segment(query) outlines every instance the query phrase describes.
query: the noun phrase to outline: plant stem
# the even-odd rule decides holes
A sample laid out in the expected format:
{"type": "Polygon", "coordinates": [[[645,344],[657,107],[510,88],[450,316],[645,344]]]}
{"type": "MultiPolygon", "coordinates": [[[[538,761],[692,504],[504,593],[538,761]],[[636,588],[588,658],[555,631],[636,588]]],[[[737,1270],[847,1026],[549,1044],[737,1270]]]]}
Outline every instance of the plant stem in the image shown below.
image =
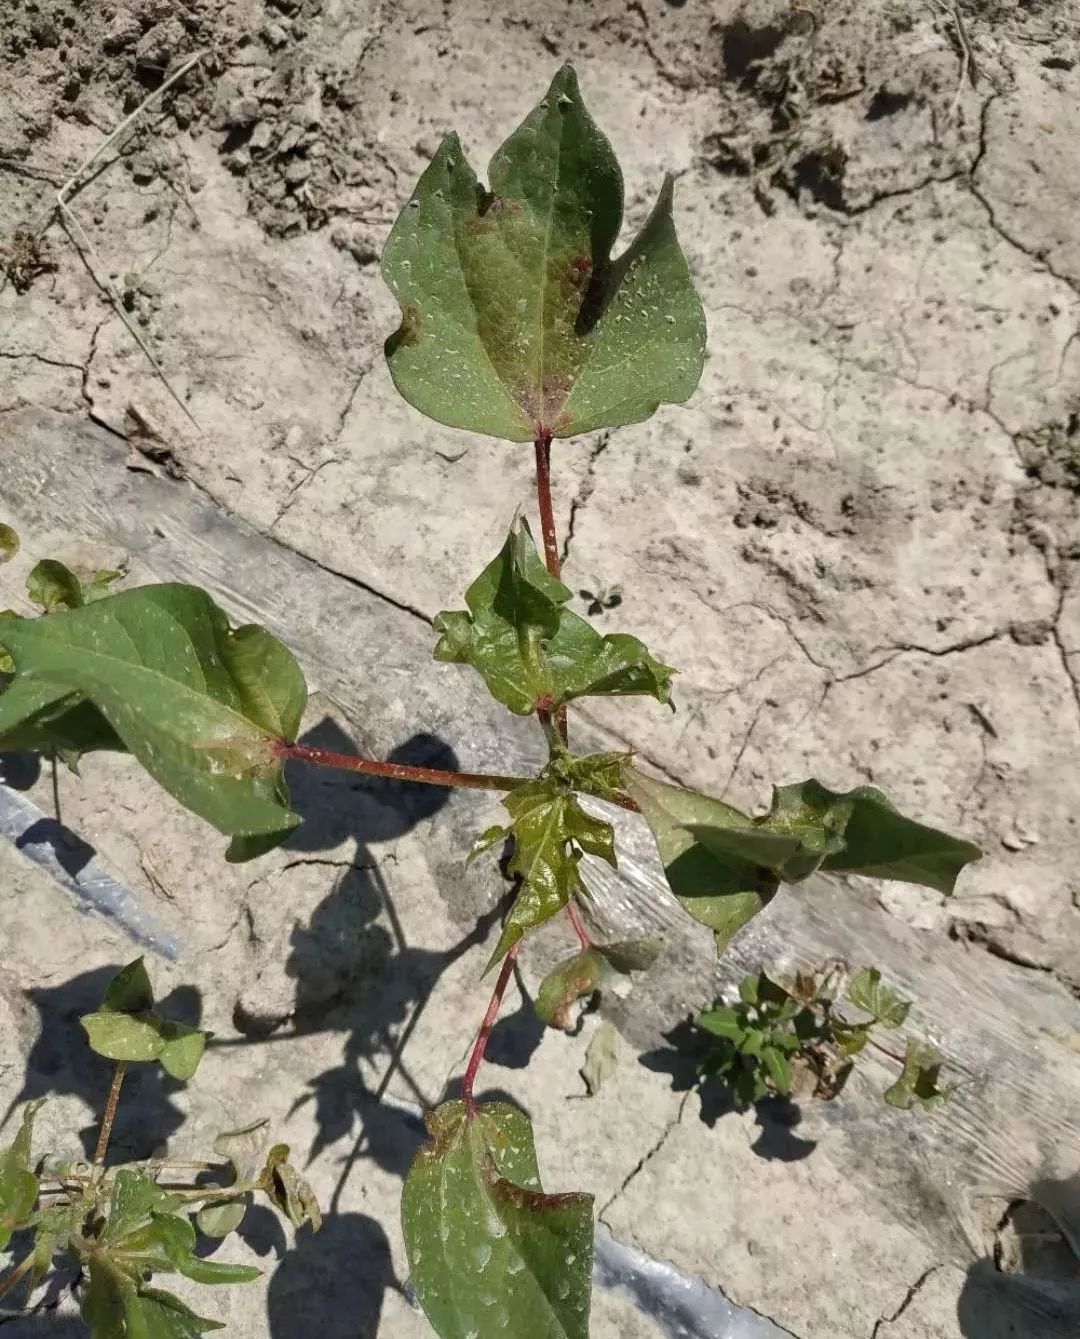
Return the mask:
{"type": "Polygon", "coordinates": [[[470,1116],[475,1115],[474,1086],[476,1077],[484,1056],[491,1033],[496,1022],[522,941],[520,939],[508,952],[504,958],[494,990],[466,1068],[462,1084],[462,1096],[470,1116]]]}
{"type": "Polygon", "coordinates": [[[34,1261],[33,1252],[26,1256],[0,1284],[0,1298],[12,1290],[25,1275],[32,1269],[34,1261]]]}
{"type": "Polygon", "coordinates": [[[592,946],[593,941],[581,915],[571,898],[566,907],[568,918],[580,942],[582,949],[588,949],[592,946]]]}
{"type": "MultiPolygon", "coordinates": [[[[551,433],[542,433],[534,440],[537,496],[546,565],[550,575],[557,580],[561,580],[561,563],[555,523],[551,487],[551,433]]],[[[558,709],[554,719],[563,744],[567,744],[568,736],[566,708],[564,704],[558,709]]],[[[537,710],[542,724],[552,718],[549,712],[537,710]]]]}
{"type": "Polygon", "coordinates": [[[510,791],[527,782],[528,778],[510,776],[467,773],[373,760],[354,755],[341,754],[302,744],[280,742],[276,748],[277,756],[368,775],[429,785],[499,791],[510,791]]]}
{"type": "Polygon", "coordinates": [[[98,1141],[93,1160],[96,1175],[100,1175],[104,1168],[104,1162],[118,1105],[122,1085],[126,1071],[126,1061],[116,1061],[108,1096],[101,1123],[98,1141]]]}
{"type": "Polygon", "coordinates": [[[632,797],[624,792],[609,792],[590,789],[586,786],[581,786],[582,793],[593,794],[598,798],[603,799],[629,812],[641,813],[640,807],[632,797]]]}
{"type": "Polygon", "coordinates": [[[546,563],[549,573],[557,579],[561,579],[561,566],[553,508],[551,488],[551,434],[545,434],[536,438],[534,444],[535,451],[537,496],[546,563]]]}
{"type": "Polygon", "coordinates": [[[904,1057],[896,1053],[883,1045],[872,1036],[868,1036],[868,1042],[871,1047],[903,1067],[905,1061],[904,1057]]]}

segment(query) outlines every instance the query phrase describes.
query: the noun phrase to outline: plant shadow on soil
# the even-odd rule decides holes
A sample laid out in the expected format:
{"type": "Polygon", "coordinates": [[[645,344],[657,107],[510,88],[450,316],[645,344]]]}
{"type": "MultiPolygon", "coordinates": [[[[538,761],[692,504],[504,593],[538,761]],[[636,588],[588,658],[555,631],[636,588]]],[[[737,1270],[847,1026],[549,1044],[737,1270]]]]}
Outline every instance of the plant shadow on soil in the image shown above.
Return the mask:
{"type": "MultiPolygon", "coordinates": [[[[645,1052],[638,1061],[649,1070],[669,1076],[673,1092],[687,1092],[696,1088],[700,1102],[699,1119],[711,1129],[721,1117],[741,1111],[728,1086],[718,1075],[702,1080],[697,1068],[704,1055],[704,1044],[700,1033],[696,1030],[688,1017],[662,1036],[670,1045],[645,1052]]],[[[798,1105],[786,1097],[772,1096],[754,1103],[753,1107],[760,1132],[750,1148],[763,1159],[787,1162],[799,1161],[809,1156],[817,1146],[817,1140],[803,1139],[795,1132],[803,1117],[798,1105]]]]}
{"type": "Polygon", "coordinates": [[[975,1261],[969,1266],[957,1305],[958,1326],[966,1339],[1073,1339],[1080,1333],[1080,1173],[1069,1178],[1038,1177],[1023,1189],[1024,1198],[1012,1200],[998,1225],[993,1254],[975,1261]]]}
{"type": "MultiPolygon", "coordinates": [[[[234,1022],[244,1035],[237,1044],[273,1045],[276,1037],[338,1031],[345,1035],[341,1063],[312,1078],[292,1109],[313,1103],[316,1133],[307,1155],[308,1166],[327,1149],[349,1141],[320,1233],[302,1229],[287,1250],[283,1230],[268,1210],[249,1215],[243,1231],[253,1249],[281,1260],[268,1287],[268,1320],[271,1339],[294,1339],[304,1325],[317,1322],[323,1339],[351,1339],[376,1333],[386,1290],[404,1287],[394,1274],[386,1231],[374,1218],[340,1207],[345,1186],[358,1164],[367,1160],[403,1179],[425,1137],[421,1111],[457,1091],[452,1083],[445,1094],[423,1092],[408,1069],[407,1045],[442,974],[472,948],[485,942],[504,914],[509,896],[482,914],[456,944],[436,951],[409,943],[381,870],[378,846],[395,841],[439,812],[451,798],[448,790],[299,766],[289,769],[290,801],[304,821],[285,849],[292,858],[318,860],[322,852],[334,852],[337,864],[342,843],[353,842],[356,850],[310,917],[292,931],[286,973],[293,981],[293,1002],[287,1016],[255,1016],[238,1007],[234,1022]],[[371,1083],[362,1066],[382,1056],[388,1061],[377,1084],[371,1083]],[[392,1079],[409,1091],[415,1105],[394,1101],[386,1096],[392,1079]],[[320,1303],[332,1290],[336,1305],[328,1317],[320,1303]]],[[[388,761],[454,770],[460,765],[452,749],[433,735],[417,734],[390,753],[388,761]]],[[[527,1024],[513,1014],[492,1037],[491,1060],[517,1067],[539,1042],[527,1024]]],[[[329,717],[304,734],[303,743],[337,752],[356,753],[356,743],[329,717]]],[[[505,1092],[488,1089],[480,1097],[511,1100],[505,1092]]]]}
{"type": "MultiPolygon", "coordinates": [[[[436,951],[409,944],[379,867],[377,847],[398,839],[439,811],[449,800],[449,791],[312,768],[289,768],[293,806],[304,821],[285,849],[293,859],[344,866],[308,920],[293,930],[285,972],[292,978],[293,1000],[278,1015],[248,1015],[239,1006],[234,1020],[242,1036],[210,1045],[271,1045],[278,1037],[340,1031],[345,1037],[341,1064],[313,1078],[292,1109],[314,1102],[316,1135],[307,1155],[308,1165],[327,1149],[351,1139],[320,1233],[301,1228],[290,1243],[281,1222],[268,1207],[253,1205],[238,1232],[258,1255],[278,1262],[269,1284],[267,1302],[269,1339],[294,1339],[304,1326],[317,1323],[322,1339],[352,1339],[377,1333],[387,1288],[403,1291],[393,1267],[387,1231],[374,1217],[339,1206],[348,1177],[363,1159],[403,1178],[426,1135],[419,1111],[458,1091],[424,1094],[408,1073],[406,1045],[443,972],[473,947],[484,943],[505,912],[512,892],[481,916],[455,945],[436,951]],[[370,1084],[360,1062],[390,1058],[377,1087],[370,1084]],[[394,1077],[411,1091],[415,1106],[386,1099],[394,1077]],[[340,860],[340,846],[348,840],[356,844],[352,860],[340,860]],[[329,1294],[336,1299],[331,1312],[323,1304],[329,1294]]],[[[48,1094],[78,1095],[94,1112],[103,1108],[111,1066],[88,1050],[78,1017],[96,1008],[119,963],[80,974],[61,985],[26,992],[40,1017],[39,1035],[28,1057],[19,1103],[48,1094]]],[[[183,1086],[154,1064],[129,1069],[110,1148],[110,1162],[149,1157],[175,1135],[185,1117],[171,1099],[183,1086]]],[[[492,1036],[488,1057],[496,1065],[523,1067],[544,1032],[523,992],[520,1010],[502,1020],[492,1036]]],[[[458,761],[450,747],[432,735],[418,734],[392,752],[390,761],[457,770],[458,761]]],[[[200,1022],[203,999],[195,987],[180,987],[159,1002],[164,1011],[194,1026],[200,1022]]],[[[357,752],[355,743],[337,723],[327,718],[306,733],[302,742],[335,751],[357,752]]],[[[22,755],[8,767],[4,779],[24,790],[38,779],[33,755],[22,755]]],[[[94,851],[65,829],[59,835],[84,863],[94,851]]],[[[96,1120],[78,1133],[89,1157],[97,1134],[96,1120]]],[[[514,1100],[502,1090],[488,1088],[480,1098],[514,1100]]]]}

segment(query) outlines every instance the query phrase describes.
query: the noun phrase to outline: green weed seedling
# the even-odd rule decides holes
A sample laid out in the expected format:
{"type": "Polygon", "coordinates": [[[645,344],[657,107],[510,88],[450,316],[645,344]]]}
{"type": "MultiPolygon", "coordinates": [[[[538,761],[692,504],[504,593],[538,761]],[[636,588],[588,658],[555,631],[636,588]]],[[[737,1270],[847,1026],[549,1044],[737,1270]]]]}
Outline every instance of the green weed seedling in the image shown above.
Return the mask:
{"type": "Polygon", "coordinates": [[[762,970],[741,980],[737,999],[731,1003],[720,1001],[700,1013],[695,1022],[706,1052],[698,1067],[702,1081],[721,1079],[738,1110],[771,1096],[831,1099],[841,1093],[858,1057],[868,1046],[902,1066],[899,1078],[883,1092],[885,1102],[905,1110],[917,1105],[929,1111],[943,1104],[950,1092],[938,1084],[942,1058],[932,1045],[911,1037],[902,1056],[883,1044],[879,1034],[902,1027],[912,1004],[882,983],[880,970],[867,966],[852,976],[842,997],[839,993],[841,971],[797,972],[791,980],[781,982],[762,970]],[[869,1017],[853,1018],[839,1006],[845,1005],[869,1017]]]}
{"type": "MultiPolygon", "coordinates": [[[[430,784],[501,792],[505,818],[478,837],[472,858],[510,841],[517,894],[487,965],[497,979],[456,1099],[429,1114],[430,1139],[403,1187],[403,1227],[415,1293],[442,1339],[579,1339],[588,1332],[593,1226],[591,1196],[543,1191],[529,1121],[509,1105],[476,1102],[473,1086],[516,959],[532,930],[562,912],[570,916],[582,948],[543,984],[539,1011],[555,1026],[566,1026],[578,1001],[616,974],[638,971],[656,958],[658,944],[596,943],[580,913],[583,853],[617,864],[614,829],[580,802],[594,796],[640,814],[653,836],[671,890],[688,915],[714,932],[718,951],[787,884],[822,870],[917,882],[948,894],[977,848],[904,816],[875,788],[836,792],[814,779],[777,787],[769,813],[755,818],[711,796],[660,782],[638,768],[632,753],[577,755],[568,744],[567,707],[585,698],[643,696],[669,704],[673,670],[631,634],[599,631],[568,608],[572,592],[562,581],[551,493],[553,444],[649,418],[661,404],[687,401],[700,380],[706,341],[705,317],[674,228],[672,178],[662,182],[651,213],[626,252],[611,254],[622,222],[624,184],[612,147],[586,111],[572,67],[558,71],[547,94],[492,157],[486,186],[478,180],[455,134],[445,138],[407,201],[386,244],[381,271],[401,306],[401,324],[385,344],[392,381],[410,405],[443,424],[525,445],[535,454],[540,545],[526,519],[514,519],[498,552],[465,590],[464,606],[438,616],[435,657],[471,668],[508,712],[537,718],[549,758],[537,775],[479,775],[431,770],[329,753],[296,742],[308,691],[294,654],[260,626],[234,627],[205,590],[173,583],[113,591],[108,573],[86,586],[51,566],[31,593],[44,615],[0,619],[10,679],[0,698],[0,748],[36,748],[75,763],[87,751],[126,751],[173,797],[227,836],[229,861],[257,858],[287,838],[300,820],[290,809],[283,771],[286,759],[430,784]]],[[[134,1217],[128,1217],[128,1178],[111,1177],[115,1209],[92,1208],[98,1243],[142,1232],[150,1268],[187,1260],[181,1201],[135,1170],[134,1217]]],[[[99,1333],[147,1333],[100,1317],[171,1308],[99,1246],[85,1306],[99,1333]]],[[[182,1043],[143,1018],[129,1029],[166,1054],[182,1043]]],[[[770,1049],[772,1083],[784,1077],[782,1045],[770,1049]]],[[[197,1323],[186,1318],[167,1333],[194,1333],[197,1323]]]]}
{"type": "Polygon", "coordinates": [[[289,1163],[287,1145],[270,1145],[266,1120],[218,1135],[213,1144],[216,1160],[196,1161],[160,1158],[110,1167],[105,1160],[128,1065],[159,1062],[169,1076],[185,1082],[194,1076],[205,1049],[208,1034],[162,1015],[155,1009],[151,985],[141,957],[125,967],[108,985],[100,1009],[80,1019],[92,1051],[115,1062],[93,1160],[89,1163],[56,1155],[35,1159],[32,1149],[33,1125],[41,1101],[27,1104],[13,1145],[0,1153],[0,1249],[7,1248],[15,1234],[29,1234],[32,1243],[0,1283],[0,1298],[23,1285],[32,1292],[53,1264],[81,1277],[81,1313],[94,1339],[189,1339],[222,1325],[197,1315],[178,1297],[153,1285],[156,1274],[178,1274],[198,1284],[217,1285],[251,1281],[262,1271],[252,1266],[223,1263],[195,1254],[199,1238],[223,1239],[240,1226],[255,1196],[264,1197],[296,1226],[320,1227],[320,1212],[308,1185],[289,1163]]]}

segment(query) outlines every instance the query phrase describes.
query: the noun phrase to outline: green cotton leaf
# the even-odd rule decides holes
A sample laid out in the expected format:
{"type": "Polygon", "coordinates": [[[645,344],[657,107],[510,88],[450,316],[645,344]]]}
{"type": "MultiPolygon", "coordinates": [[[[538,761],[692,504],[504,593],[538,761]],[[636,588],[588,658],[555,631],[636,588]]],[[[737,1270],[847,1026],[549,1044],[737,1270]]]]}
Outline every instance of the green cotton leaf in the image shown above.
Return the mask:
{"type": "Polygon", "coordinates": [[[112,1187],[106,1225],[102,1233],[102,1241],[114,1244],[149,1225],[156,1213],[170,1214],[183,1204],[182,1197],[168,1194],[149,1177],[129,1169],[120,1169],[116,1174],[112,1187]]]}
{"type": "Polygon", "coordinates": [[[735,932],[768,904],[779,887],[779,878],[755,863],[732,854],[717,852],[698,840],[688,825],[713,828],[749,825],[748,817],[719,801],[691,791],[651,780],[630,767],[625,771],[625,787],[638,804],[653,834],[670,888],[685,910],[694,918],[714,930],[718,953],[724,951],[735,932]]]}
{"type": "MultiPolygon", "coordinates": [[[[0,677],[5,677],[13,674],[15,668],[14,661],[4,647],[0,644],[0,677]]],[[[2,609],[0,613],[0,620],[17,619],[21,617],[12,609],[2,609]]],[[[0,709],[2,706],[3,684],[0,682],[0,709]]],[[[0,557],[0,562],[4,561],[0,557]]]]}
{"type": "Polygon", "coordinates": [[[952,1094],[952,1088],[942,1088],[939,1083],[942,1058],[936,1048],[915,1038],[909,1038],[901,1075],[884,1093],[884,1100],[893,1106],[906,1111],[917,1105],[926,1110],[934,1110],[944,1105],[952,1094]]]}
{"type": "Polygon", "coordinates": [[[853,1005],[871,1015],[875,1022],[887,1028],[894,1029],[900,1027],[905,1022],[912,1003],[901,998],[897,992],[882,984],[880,970],[874,967],[864,967],[852,977],[847,990],[847,998],[853,1005]]]}
{"type": "Polygon", "coordinates": [[[790,1092],[792,1077],[791,1065],[788,1059],[781,1050],[773,1045],[765,1045],[761,1051],[761,1057],[770,1080],[777,1093],[787,1096],[790,1092]]]}
{"type": "Polygon", "coordinates": [[[224,1200],[205,1205],[195,1214],[195,1222],[198,1229],[203,1235],[216,1239],[222,1239],[228,1236],[239,1227],[247,1212],[250,1202],[250,1195],[244,1194],[232,1199],[224,1200]]]}
{"type": "Polygon", "coordinates": [[[115,1266],[107,1256],[94,1255],[89,1262],[89,1283],[81,1304],[82,1317],[89,1327],[92,1339],[196,1339],[206,1332],[224,1328],[222,1323],[199,1317],[179,1299],[167,1292],[141,1285],[115,1266]]]}
{"type": "Polygon", "coordinates": [[[28,1225],[34,1214],[39,1188],[38,1179],[30,1169],[32,1130],[36,1113],[42,1103],[38,1101],[27,1104],[23,1111],[19,1130],[9,1148],[0,1153],[0,1250],[6,1248],[14,1232],[28,1225]]]}
{"type": "Polygon", "coordinates": [[[583,1064],[579,1072],[586,1086],[588,1096],[595,1096],[606,1081],[615,1075],[618,1062],[617,1044],[618,1034],[614,1026],[607,1020],[600,1024],[589,1043],[583,1064]]]}
{"type": "Polygon", "coordinates": [[[101,1007],[102,1011],[125,1013],[137,1013],[153,1008],[154,1001],[152,985],[141,956],[127,965],[113,977],[106,988],[101,1007]]]}
{"type": "Polygon", "coordinates": [[[632,762],[632,753],[602,753],[580,756],[564,753],[553,758],[545,770],[545,774],[555,776],[571,789],[586,792],[608,800],[622,793],[624,769],[632,762]]]}
{"type": "MultiPolygon", "coordinates": [[[[0,751],[34,750],[59,757],[77,772],[79,759],[86,753],[101,751],[126,751],[124,743],[97,709],[80,696],[49,683],[23,677],[17,679],[0,693],[0,751]]],[[[10,659],[10,672],[14,673],[15,665],[5,651],[0,650],[0,659],[10,659]]]]}
{"type": "Polygon", "coordinates": [[[787,989],[781,984],[770,977],[765,970],[745,976],[738,984],[739,996],[745,1003],[761,1007],[792,1005],[792,1015],[798,1006],[787,989]]]}
{"type": "Polygon", "coordinates": [[[446,136],[391,231],[382,260],[382,275],[401,305],[401,325],[384,346],[391,374],[401,396],[424,414],[450,426],[522,442],[546,435],[565,437],[649,418],[661,402],[683,403],[701,379],[706,332],[704,314],[677,239],[672,218],[672,178],[666,178],[653,212],[626,253],[614,262],[610,253],[622,222],[622,176],[611,146],[584,108],[573,68],[567,64],[556,74],[547,95],[496,153],[489,166],[490,194],[481,187],[455,135],[446,136]]]}
{"type": "Polygon", "coordinates": [[[727,1006],[722,1006],[701,1012],[696,1020],[698,1026],[716,1036],[739,1043],[746,1037],[747,1030],[743,1016],[734,1008],[727,1006]]]}
{"type": "Polygon", "coordinates": [[[184,1276],[198,1283],[206,1285],[217,1285],[248,1282],[260,1277],[262,1272],[258,1267],[217,1261],[190,1255],[176,1266],[184,1276]]]}
{"type": "Polygon", "coordinates": [[[824,869],[920,884],[950,896],[958,876],[965,865],[982,857],[977,846],[902,816],[882,792],[872,787],[860,787],[848,792],[833,792],[812,779],[800,784],[776,788],[772,813],[778,822],[835,834],[843,844],[826,852],[820,866],[824,869]]]}
{"type": "Polygon", "coordinates": [[[527,521],[517,517],[500,552],[466,590],[467,611],[443,611],[433,622],[441,636],[433,654],[440,661],[468,664],[480,673],[492,695],[517,715],[529,715],[541,703],[550,709],[582,696],[648,695],[665,704],[669,701],[672,670],[654,659],[640,640],[626,634],[600,635],[585,621],[565,608],[572,591],[550,575],[536,548],[527,521]]]}
{"type": "Polygon", "coordinates": [[[775,788],[771,812],[759,819],[687,825],[697,839],[716,854],[744,860],[771,869],[785,882],[798,882],[821,868],[922,883],[945,893],[951,892],[961,867],[981,854],[975,846],[902,817],[880,791],[868,786],[844,793],[830,791],[812,779],[803,783],[775,788]]]}
{"type": "Polygon", "coordinates": [[[585,949],[560,963],[546,975],[538,990],[534,1003],[535,1012],[544,1023],[557,1029],[570,1030],[576,1021],[574,1007],[578,1001],[594,994],[608,977],[609,969],[604,957],[594,949],[585,949]]]}
{"type": "Polygon", "coordinates": [[[446,1102],[426,1117],[431,1141],[420,1150],[407,1177],[402,1198],[402,1221],[412,1283],[425,1313],[441,1339],[503,1339],[508,1336],[536,1339],[587,1339],[593,1247],[592,1197],[579,1193],[547,1195],[541,1189],[531,1126],[525,1114],[503,1103],[483,1104],[470,1115],[464,1101],[446,1102]]]}
{"type": "Polygon", "coordinates": [[[161,1031],[163,1045],[159,1057],[162,1066],[171,1077],[181,1081],[188,1081],[194,1076],[205,1050],[207,1034],[200,1030],[174,1020],[163,1020],[161,1031]]]}
{"type": "Polygon", "coordinates": [[[15,659],[16,680],[0,699],[0,735],[6,727],[4,703],[22,680],[42,685],[49,702],[74,694],[92,704],[136,759],[181,803],[238,841],[232,853],[238,859],[282,840],[300,819],[289,811],[278,745],[296,735],[306,695],[302,673],[289,651],[261,628],[230,629],[226,617],[205,592],[186,585],[160,585],[140,588],[101,599],[86,607],[31,620],[0,620],[0,641],[15,659]]]}
{"type": "Polygon", "coordinates": [[[504,841],[509,834],[509,829],[499,825],[492,825],[473,841],[465,864],[470,864],[482,854],[493,846],[504,841]]]}
{"type": "Polygon", "coordinates": [[[13,528],[5,523],[0,523],[0,564],[10,561],[18,552],[20,545],[19,536],[13,528]]]}
{"type": "Polygon", "coordinates": [[[30,602],[38,606],[47,614],[63,609],[78,609],[85,603],[82,582],[66,565],[56,559],[41,559],[27,577],[27,596],[30,602]]]}
{"type": "Polygon", "coordinates": [[[108,1011],[99,1011],[81,1017],[80,1021],[86,1032],[90,1048],[96,1053],[110,1060],[128,1062],[146,1062],[159,1059],[165,1045],[161,1032],[160,1020],[148,1015],[131,1015],[108,1011]]]}
{"type": "Polygon", "coordinates": [[[163,1017],[152,1011],[130,1014],[104,1009],[80,1018],[92,1050],[108,1059],[127,1062],[145,1062],[159,1060],[171,1077],[185,1081],[193,1076],[204,1052],[207,1034],[199,1030],[163,1017]]]}
{"type": "Polygon", "coordinates": [[[522,885],[505,923],[498,943],[485,971],[490,969],[525,933],[557,914],[574,894],[583,889],[579,868],[581,852],[597,855],[615,866],[614,835],[610,824],[586,814],[575,797],[552,779],[541,779],[519,786],[504,797],[503,803],[510,813],[515,850],[508,866],[510,874],[519,876],[522,885]]]}
{"type": "Polygon", "coordinates": [[[85,582],[62,562],[54,559],[43,559],[38,562],[29,574],[27,580],[27,596],[31,603],[38,605],[46,615],[65,609],[76,609],[107,596],[111,586],[126,574],[121,570],[103,569],[97,571],[85,582]]]}
{"type": "Polygon", "coordinates": [[[31,1224],[34,1234],[33,1259],[28,1292],[33,1293],[52,1265],[55,1256],[69,1249],[71,1236],[80,1230],[92,1205],[90,1187],[85,1188],[82,1196],[76,1197],[73,1201],[38,1211],[31,1224]]]}

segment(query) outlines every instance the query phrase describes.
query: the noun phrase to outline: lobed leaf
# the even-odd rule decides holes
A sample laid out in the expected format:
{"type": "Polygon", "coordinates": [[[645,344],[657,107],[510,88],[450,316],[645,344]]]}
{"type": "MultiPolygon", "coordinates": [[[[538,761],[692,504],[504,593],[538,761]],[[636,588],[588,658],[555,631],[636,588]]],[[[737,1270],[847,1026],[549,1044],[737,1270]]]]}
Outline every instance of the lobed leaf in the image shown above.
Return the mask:
{"type": "Polygon", "coordinates": [[[546,772],[557,777],[572,789],[589,793],[607,799],[617,796],[623,791],[623,775],[627,766],[631,764],[633,754],[627,753],[602,753],[578,756],[568,753],[557,754],[549,763],[546,772]]]}
{"type": "Polygon", "coordinates": [[[382,274],[401,305],[401,325],[385,346],[394,385],[410,404],[441,423],[515,441],[562,437],[646,419],[663,402],[685,402],[698,384],[703,364],[706,321],[675,233],[672,217],[672,178],[666,178],[653,212],[627,252],[614,262],[610,253],[622,222],[622,177],[613,150],[584,107],[573,68],[567,64],[556,75],[545,98],[497,151],[489,167],[491,193],[482,189],[455,135],[446,136],[392,230],[383,255],[382,274]]]}
{"type": "Polygon", "coordinates": [[[902,999],[896,991],[882,984],[880,970],[874,967],[865,967],[853,976],[847,989],[847,998],[853,1005],[871,1015],[874,1021],[885,1027],[892,1029],[898,1028],[906,1021],[912,1002],[902,999]]]}
{"type": "Polygon", "coordinates": [[[0,523],[0,563],[5,563],[11,560],[18,552],[20,544],[19,536],[13,528],[5,523],[0,523]]]}
{"type": "Polygon", "coordinates": [[[743,825],[749,822],[745,815],[717,800],[674,786],[654,781],[630,767],[625,772],[625,786],[639,806],[652,831],[671,891],[692,917],[714,930],[718,953],[724,951],[735,932],[743,926],[771,900],[779,886],[779,879],[770,871],[734,851],[718,850],[700,840],[696,833],[743,825]]]}
{"type": "Polygon", "coordinates": [[[547,1195],[542,1192],[530,1123],[521,1112],[503,1103],[484,1104],[471,1113],[463,1101],[446,1102],[426,1118],[431,1141],[420,1150],[406,1179],[402,1201],[402,1220],[412,1282],[426,1315],[442,1339],[503,1339],[507,1334],[529,1339],[587,1339],[593,1243],[592,1196],[580,1194],[547,1195]]]}
{"type": "Polygon", "coordinates": [[[614,837],[612,826],[585,813],[574,795],[553,779],[539,779],[516,788],[502,799],[511,816],[510,830],[514,838],[514,852],[507,869],[521,879],[521,888],[508,916],[487,970],[518,942],[524,933],[548,920],[565,906],[571,896],[582,889],[579,865],[582,852],[598,855],[615,866],[614,837]]]}
{"type": "Polygon", "coordinates": [[[935,1110],[949,1100],[952,1089],[941,1087],[939,1081],[943,1058],[934,1046],[914,1038],[909,1038],[901,1075],[884,1093],[884,1101],[899,1109],[908,1110],[917,1105],[926,1110],[935,1110]]]}
{"type": "Polygon", "coordinates": [[[28,728],[49,739],[49,712],[67,726],[69,709],[88,703],[95,715],[83,718],[77,752],[108,745],[98,719],[178,801],[235,839],[229,857],[242,860],[283,840],[299,820],[289,810],[277,744],[295,736],[307,695],[302,673],[289,651],[261,627],[230,628],[225,616],[204,591],[185,585],[158,585],[124,592],[76,609],[36,619],[0,620],[0,642],[15,660],[16,680],[0,697],[0,746],[10,746],[10,737],[28,728]]]}
{"type": "Polygon", "coordinates": [[[517,715],[529,715],[541,704],[551,709],[582,696],[649,695],[666,704],[669,700],[672,670],[654,659],[641,641],[627,634],[600,635],[588,623],[564,607],[571,596],[571,590],[550,575],[535,546],[527,521],[516,519],[501,550],[465,592],[467,611],[440,612],[433,625],[442,634],[434,652],[435,659],[470,665],[480,673],[493,696],[517,715]]]}

